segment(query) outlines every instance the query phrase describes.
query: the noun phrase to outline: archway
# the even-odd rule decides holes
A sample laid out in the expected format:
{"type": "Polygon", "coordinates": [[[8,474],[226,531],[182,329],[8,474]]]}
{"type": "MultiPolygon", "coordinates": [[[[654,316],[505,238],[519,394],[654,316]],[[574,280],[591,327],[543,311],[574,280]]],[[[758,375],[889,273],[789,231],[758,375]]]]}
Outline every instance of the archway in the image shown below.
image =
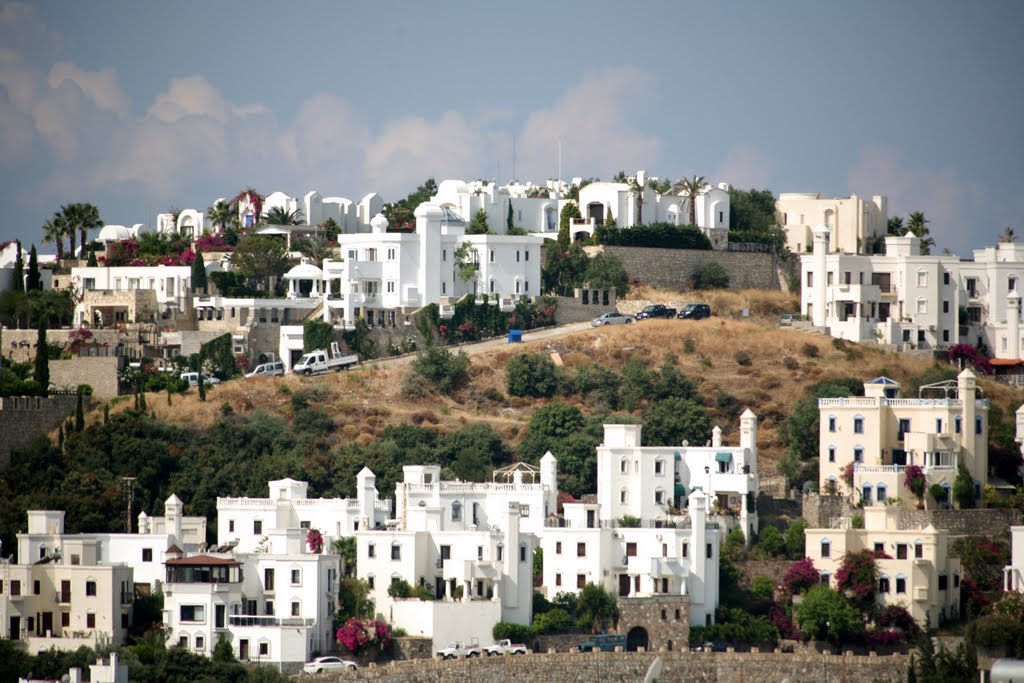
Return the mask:
{"type": "Polygon", "coordinates": [[[587,218],[595,220],[598,225],[603,224],[605,219],[605,208],[603,203],[599,202],[591,202],[587,207],[587,218]]]}
{"type": "Polygon", "coordinates": [[[638,626],[631,629],[627,634],[627,640],[626,647],[627,651],[636,651],[640,648],[649,649],[649,639],[647,629],[638,626]]]}

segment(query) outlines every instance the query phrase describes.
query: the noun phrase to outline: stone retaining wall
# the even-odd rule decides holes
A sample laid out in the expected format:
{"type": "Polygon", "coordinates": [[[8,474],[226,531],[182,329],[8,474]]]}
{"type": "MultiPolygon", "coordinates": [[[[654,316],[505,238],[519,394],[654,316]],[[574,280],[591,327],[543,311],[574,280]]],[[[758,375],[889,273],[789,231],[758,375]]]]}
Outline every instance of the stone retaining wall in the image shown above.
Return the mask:
{"type": "MultiPolygon", "coordinates": [[[[634,683],[642,681],[656,659],[660,660],[661,670],[656,679],[662,683],[689,683],[693,681],[707,681],[715,683],[740,683],[754,681],[814,681],[818,683],[895,683],[905,680],[908,658],[904,655],[880,656],[863,656],[804,653],[694,653],[678,652],[641,653],[533,654],[523,656],[485,657],[450,661],[418,660],[362,669],[355,672],[317,676],[316,680],[335,682],[352,681],[371,681],[377,683],[460,683],[467,681],[478,683],[498,683],[513,680],[519,683],[593,683],[634,683]]],[[[302,675],[299,680],[313,679],[302,675]]]]}
{"type": "Polygon", "coordinates": [[[615,256],[621,260],[630,280],[638,280],[655,287],[680,291],[690,290],[693,276],[705,263],[713,261],[722,265],[729,275],[730,289],[755,289],[780,290],[794,272],[795,259],[784,260],[772,254],[697,250],[643,248],[639,247],[602,246],[604,252],[615,256]]]}
{"type": "MultiPolygon", "coordinates": [[[[12,451],[23,446],[40,434],[44,434],[57,427],[64,420],[75,413],[77,402],[77,395],[54,395],[46,398],[36,397],[3,397],[0,402],[0,468],[9,465],[12,451]]],[[[84,410],[88,412],[91,402],[91,398],[86,395],[83,399],[84,410]]]]}

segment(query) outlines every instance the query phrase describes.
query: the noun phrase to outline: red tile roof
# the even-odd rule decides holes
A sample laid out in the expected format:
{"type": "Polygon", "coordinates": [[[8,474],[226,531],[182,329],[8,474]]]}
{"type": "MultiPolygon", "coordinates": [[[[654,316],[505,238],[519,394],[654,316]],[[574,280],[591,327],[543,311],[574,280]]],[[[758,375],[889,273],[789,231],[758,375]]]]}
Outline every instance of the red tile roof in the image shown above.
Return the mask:
{"type": "Polygon", "coordinates": [[[165,565],[178,566],[240,566],[240,562],[231,559],[214,557],[206,555],[198,555],[182,558],[169,559],[165,561],[165,565]]]}

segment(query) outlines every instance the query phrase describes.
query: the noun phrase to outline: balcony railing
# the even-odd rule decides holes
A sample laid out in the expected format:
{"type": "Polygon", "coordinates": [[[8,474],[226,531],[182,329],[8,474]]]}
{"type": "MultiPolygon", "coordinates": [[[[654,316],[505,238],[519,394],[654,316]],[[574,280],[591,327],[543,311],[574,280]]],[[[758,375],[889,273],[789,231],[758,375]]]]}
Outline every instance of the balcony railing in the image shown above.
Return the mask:
{"type": "Polygon", "coordinates": [[[313,626],[315,620],[311,618],[299,618],[295,617],[281,618],[274,616],[240,615],[229,615],[228,620],[229,625],[234,626],[267,627],[306,627],[313,626]]]}

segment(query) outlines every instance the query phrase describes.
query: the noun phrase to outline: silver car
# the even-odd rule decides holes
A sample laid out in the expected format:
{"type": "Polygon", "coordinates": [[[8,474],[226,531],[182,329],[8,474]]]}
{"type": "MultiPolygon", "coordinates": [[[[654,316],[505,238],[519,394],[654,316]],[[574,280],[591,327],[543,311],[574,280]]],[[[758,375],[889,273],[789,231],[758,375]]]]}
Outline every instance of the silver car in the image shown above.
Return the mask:
{"type": "Polygon", "coordinates": [[[622,314],[617,311],[613,311],[604,314],[592,320],[592,326],[596,327],[605,325],[628,324],[632,323],[634,319],[629,316],[622,314]]]}

